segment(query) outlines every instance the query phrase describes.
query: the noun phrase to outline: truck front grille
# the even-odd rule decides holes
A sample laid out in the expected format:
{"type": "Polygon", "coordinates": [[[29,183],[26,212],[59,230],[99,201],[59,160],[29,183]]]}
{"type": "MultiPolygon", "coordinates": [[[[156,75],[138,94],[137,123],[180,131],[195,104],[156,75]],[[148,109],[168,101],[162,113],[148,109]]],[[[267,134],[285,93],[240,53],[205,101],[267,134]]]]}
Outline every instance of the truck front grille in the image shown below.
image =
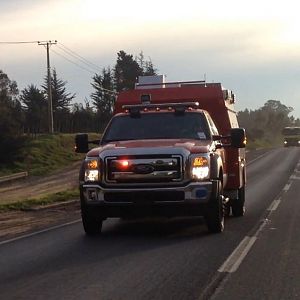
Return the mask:
{"type": "Polygon", "coordinates": [[[142,191],[137,191],[135,192],[109,192],[104,194],[104,199],[106,202],[117,203],[122,203],[123,202],[140,204],[151,203],[158,201],[162,202],[162,201],[166,202],[175,201],[183,201],[185,196],[183,191],[146,191],[148,192],[142,191]]]}
{"type": "Polygon", "coordinates": [[[106,157],[106,181],[109,183],[151,183],[170,182],[174,182],[182,180],[183,173],[182,170],[182,157],[178,155],[171,155],[167,156],[157,156],[147,157],[141,156],[119,157],[106,157]]]}

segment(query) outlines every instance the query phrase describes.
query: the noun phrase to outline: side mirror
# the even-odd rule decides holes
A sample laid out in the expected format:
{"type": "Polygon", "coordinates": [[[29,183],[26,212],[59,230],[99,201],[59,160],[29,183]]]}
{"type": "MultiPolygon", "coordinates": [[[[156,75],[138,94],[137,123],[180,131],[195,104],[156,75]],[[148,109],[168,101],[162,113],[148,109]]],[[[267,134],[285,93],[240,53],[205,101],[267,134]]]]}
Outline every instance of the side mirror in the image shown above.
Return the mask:
{"type": "Polygon", "coordinates": [[[230,133],[231,137],[231,146],[237,148],[245,148],[246,144],[246,138],[245,129],[243,128],[233,128],[230,133]]]}
{"type": "Polygon", "coordinates": [[[80,133],[82,134],[76,134],[75,139],[75,152],[78,153],[87,153],[89,151],[88,142],[88,134],[82,133],[84,134],[80,133]]]}

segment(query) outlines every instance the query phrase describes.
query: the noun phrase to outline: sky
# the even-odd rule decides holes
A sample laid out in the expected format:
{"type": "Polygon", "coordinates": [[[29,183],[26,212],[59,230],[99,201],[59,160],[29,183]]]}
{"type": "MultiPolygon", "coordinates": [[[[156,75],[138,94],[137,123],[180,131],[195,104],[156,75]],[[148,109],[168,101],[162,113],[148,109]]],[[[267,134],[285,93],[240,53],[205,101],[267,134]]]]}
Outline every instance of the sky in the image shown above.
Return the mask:
{"type": "Polygon", "coordinates": [[[113,0],[108,1],[96,0],[0,0],[0,69],[6,73],[10,79],[16,81],[20,90],[31,84],[39,86],[43,84],[46,71],[46,48],[36,43],[20,44],[6,44],[2,42],[39,41],[57,40],[57,44],[51,46],[50,57],[51,67],[56,69],[59,78],[67,81],[66,89],[71,93],[76,93],[75,103],[90,99],[92,78],[95,73],[99,74],[104,67],[113,67],[120,49],[135,56],[142,51],[146,59],[151,59],[159,74],[165,74],[168,81],[179,81],[202,80],[206,78],[207,82],[221,82],[225,88],[233,90],[236,95],[236,110],[261,108],[269,99],[278,100],[283,104],[294,109],[291,115],[300,119],[300,5],[294,0],[277,1],[255,0],[248,1],[232,0],[221,0],[207,1],[197,0],[173,1],[113,0]]]}

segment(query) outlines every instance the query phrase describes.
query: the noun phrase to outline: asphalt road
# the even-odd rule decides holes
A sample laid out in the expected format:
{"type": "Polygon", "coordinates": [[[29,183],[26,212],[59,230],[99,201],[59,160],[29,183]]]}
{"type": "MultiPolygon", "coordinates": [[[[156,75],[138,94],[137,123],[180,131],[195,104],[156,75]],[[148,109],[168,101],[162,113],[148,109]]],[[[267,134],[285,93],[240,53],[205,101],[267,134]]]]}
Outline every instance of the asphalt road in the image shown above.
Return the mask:
{"type": "Polygon", "coordinates": [[[246,191],[247,203],[247,212],[243,218],[227,218],[225,232],[221,234],[208,234],[202,218],[191,218],[126,221],[112,219],[105,222],[102,235],[95,238],[88,238],[84,235],[80,221],[68,224],[22,238],[6,242],[0,242],[0,299],[209,299],[300,299],[300,290],[298,284],[300,276],[299,260],[300,237],[299,233],[300,221],[300,195],[299,190],[300,148],[280,148],[264,153],[257,152],[255,156],[249,155],[247,172],[248,182],[246,191]]]}

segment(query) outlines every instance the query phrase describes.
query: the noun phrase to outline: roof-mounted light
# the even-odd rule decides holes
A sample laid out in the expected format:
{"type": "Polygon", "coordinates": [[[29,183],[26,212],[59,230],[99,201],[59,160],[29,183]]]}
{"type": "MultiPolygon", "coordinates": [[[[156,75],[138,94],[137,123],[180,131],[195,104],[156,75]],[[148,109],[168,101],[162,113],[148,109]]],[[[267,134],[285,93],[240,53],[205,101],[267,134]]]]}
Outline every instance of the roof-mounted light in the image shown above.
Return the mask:
{"type": "Polygon", "coordinates": [[[141,111],[147,111],[154,110],[158,111],[162,109],[166,109],[170,111],[174,110],[177,113],[184,113],[185,110],[190,109],[195,109],[199,108],[199,102],[194,101],[196,102],[191,102],[171,103],[146,104],[126,105],[125,106],[124,104],[122,108],[126,111],[129,111],[130,115],[134,117],[135,116],[139,116],[141,111]]]}

